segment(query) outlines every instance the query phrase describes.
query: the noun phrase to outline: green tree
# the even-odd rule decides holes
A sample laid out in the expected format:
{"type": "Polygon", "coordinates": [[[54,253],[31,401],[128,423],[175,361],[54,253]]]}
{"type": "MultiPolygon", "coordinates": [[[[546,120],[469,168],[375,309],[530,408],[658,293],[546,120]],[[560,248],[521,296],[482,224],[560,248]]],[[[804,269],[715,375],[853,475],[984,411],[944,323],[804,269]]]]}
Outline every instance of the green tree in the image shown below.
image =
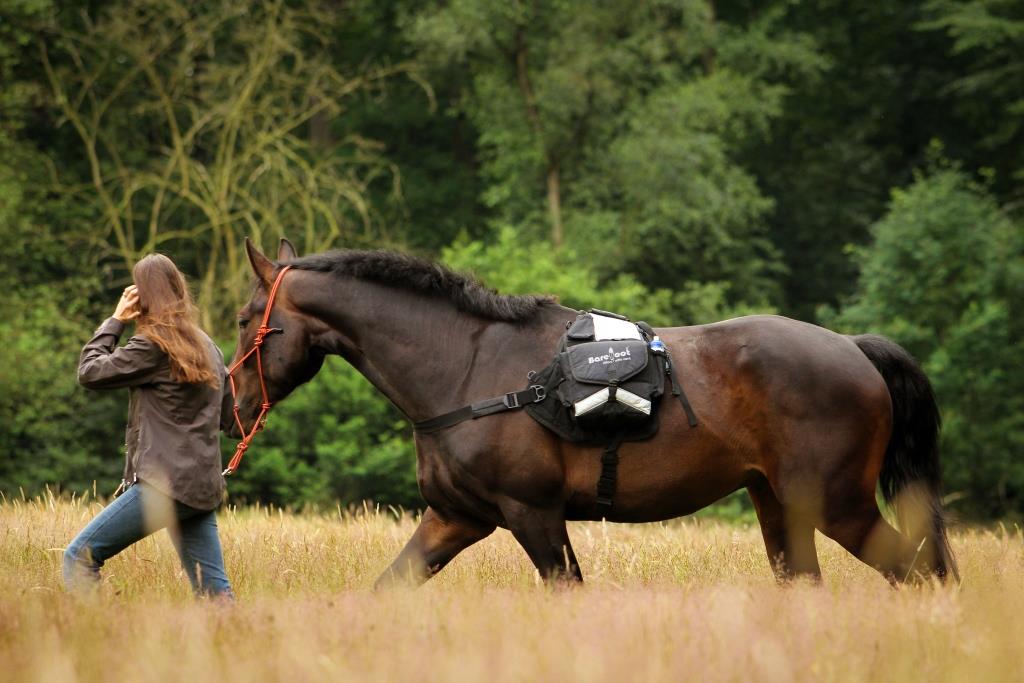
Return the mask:
{"type": "Polygon", "coordinates": [[[1024,298],[1024,231],[1003,212],[987,190],[956,168],[941,167],[921,176],[907,189],[894,190],[887,215],[872,227],[872,245],[857,252],[861,273],[856,292],[835,318],[827,314],[825,319],[851,333],[874,332],[885,334],[907,347],[922,363],[933,382],[944,418],[942,445],[947,485],[962,510],[987,517],[1024,511],[1024,378],[1019,362],[1024,352],[1024,320],[1020,306],[1024,298]]]}
{"type": "Polygon", "coordinates": [[[317,117],[339,115],[352,95],[409,68],[409,64],[365,65],[351,73],[341,73],[327,57],[324,45],[343,16],[316,3],[215,1],[198,5],[171,0],[126,0],[75,21],[54,18],[38,48],[49,86],[63,120],[77,135],[89,182],[61,178],[66,201],[93,203],[102,217],[95,229],[96,242],[119,273],[126,273],[137,258],[156,249],[170,250],[184,267],[198,274],[198,297],[206,326],[224,331],[235,301],[224,293],[242,289],[249,274],[241,239],[247,235],[257,240],[289,233],[307,251],[319,251],[341,241],[358,244],[379,240],[366,199],[369,185],[389,179],[391,170],[373,142],[354,134],[322,148],[306,134],[317,117]]]}
{"type": "MultiPolygon", "coordinates": [[[[119,428],[123,426],[124,407],[102,396],[88,395],[75,382],[79,346],[98,320],[96,307],[90,302],[102,288],[83,234],[65,228],[89,219],[89,209],[54,201],[50,194],[52,161],[28,138],[27,131],[37,124],[38,108],[47,102],[43,73],[35,58],[33,26],[52,9],[52,2],[41,0],[6,4],[0,27],[0,188],[0,241],[6,250],[0,266],[0,340],[0,490],[10,497],[23,490],[31,496],[45,484],[76,491],[90,490],[94,480],[114,482],[121,467],[117,449],[119,428]]],[[[59,148],[61,141],[56,137],[43,146],[59,148]]]]}
{"type": "Polygon", "coordinates": [[[457,104],[477,127],[482,176],[485,180],[484,200],[506,223],[547,224],[547,234],[556,248],[565,241],[563,210],[566,176],[572,176],[588,145],[594,143],[594,130],[608,127],[602,115],[621,106],[645,50],[641,38],[626,35],[651,16],[647,9],[638,13],[622,3],[604,3],[580,13],[572,3],[519,1],[507,3],[483,3],[472,0],[461,0],[420,12],[410,20],[408,32],[422,57],[439,68],[455,64],[466,70],[466,92],[457,104]]]}
{"type": "Polygon", "coordinates": [[[822,63],[807,39],[778,27],[779,12],[747,24],[724,24],[716,18],[714,5],[700,0],[603,4],[581,13],[573,3],[516,2],[497,5],[463,0],[419,12],[409,20],[407,32],[422,58],[437,68],[460,68],[466,73],[464,93],[455,104],[476,126],[485,204],[492,208],[495,226],[517,226],[528,241],[545,235],[556,248],[569,243],[584,258],[593,259],[605,279],[632,272],[649,289],[685,290],[697,283],[714,282],[732,302],[762,303],[775,300],[779,258],[766,231],[765,218],[773,205],[740,161],[751,140],[767,133],[769,121],[778,116],[787,81],[820,71],[822,63]]]}
{"type": "Polygon", "coordinates": [[[772,121],[770,133],[746,153],[750,169],[775,205],[766,220],[775,246],[781,251],[786,270],[776,282],[783,287],[786,314],[811,320],[819,303],[833,304],[853,290],[857,269],[845,247],[867,243],[870,227],[884,212],[889,189],[909,183],[911,168],[924,162],[923,153],[932,138],[945,139],[957,129],[948,122],[949,104],[939,95],[948,69],[943,36],[913,30],[922,17],[921,3],[880,3],[869,0],[851,0],[840,9],[833,0],[814,0],[798,3],[771,3],[767,11],[761,3],[739,2],[721,10],[727,19],[768,11],[784,14],[778,21],[786,30],[811,37],[822,68],[818,72],[787,80],[792,86],[782,101],[781,115],[772,121]]]}
{"type": "Polygon", "coordinates": [[[460,271],[471,272],[488,285],[504,293],[556,294],[563,305],[580,310],[599,308],[624,314],[635,320],[644,320],[655,326],[667,326],[710,322],[749,311],[728,304],[724,288],[716,283],[689,283],[677,290],[650,290],[629,274],[620,274],[609,280],[589,260],[581,258],[569,245],[556,252],[546,240],[525,240],[513,227],[502,228],[492,244],[462,238],[444,250],[441,258],[449,266],[460,271]]]}
{"type": "Polygon", "coordinates": [[[1024,44],[1024,6],[1013,0],[931,0],[925,4],[923,21],[918,24],[918,29],[925,32],[943,32],[950,40],[948,54],[958,68],[947,77],[943,91],[949,98],[959,120],[967,123],[970,134],[963,137],[963,147],[956,152],[976,166],[992,167],[996,172],[995,184],[1000,193],[1020,200],[1020,182],[1024,177],[1024,65],[1020,57],[1024,44]]]}
{"type": "MultiPolygon", "coordinates": [[[[607,239],[621,245],[630,271],[647,284],[676,289],[688,282],[717,282],[735,294],[733,300],[764,302],[777,299],[778,255],[763,226],[773,202],[761,193],[755,178],[733,160],[735,146],[748,136],[764,131],[770,118],[778,113],[779,90],[761,86],[751,78],[720,70],[696,81],[659,88],[636,106],[627,131],[617,138],[609,151],[605,176],[626,207],[607,239]]],[[[580,218],[580,243],[603,232],[584,216],[580,218]]],[[[609,255],[593,257],[610,265],[609,255]]],[[[604,241],[595,238],[593,244],[601,246],[604,241]]]]}
{"type": "MultiPolygon", "coordinates": [[[[996,173],[989,188],[1008,209],[1019,205],[1019,180],[1014,178],[1021,166],[1020,94],[1024,89],[1020,59],[1022,5],[1011,0],[934,0],[927,2],[881,3],[870,0],[853,0],[838,5],[832,0],[769,3],[741,0],[716,3],[723,23],[758,23],[757,17],[781,15],[776,24],[792,34],[809,37],[825,67],[813,78],[786,78],[791,87],[783,101],[782,114],[772,122],[770,134],[744,156],[748,168],[757,178],[763,192],[775,202],[767,218],[774,245],[781,251],[787,271],[779,280],[785,292],[784,313],[811,320],[817,305],[836,302],[853,291],[857,269],[846,247],[869,242],[869,227],[883,215],[890,189],[911,183],[913,169],[926,163],[929,145],[934,138],[943,141],[946,154],[972,173],[992,168],[996,173]]],[[[753,30],[737,45],[753,57],[760,57],[753,30]]],[[[784,50],[789,41],[775,41],[776,50],[784,50]]]]}
{"type": "MultiPolygon", "coordinates": [[[[367,202],[384,242],[436,254],[462,232],[478,237],[487,233],[486,210],[480,200],[482,185],[476,155],[476,132],[466,115],[456,111],[465,74],[457,68],[433,70],[427,84],[418,68],[408,73],[415,78],[388,79],[376,82],[373,87],[353,94],[342,116],[332,117],[323,130],[327,140],[358,138],[373,140],[380,145],[380,152],[392,165],[391,183],[375,183],[368,186],[367,202]]],[[[402,33],[403,18],[423,6],[418,0],[357,0],[346,4],[346,20],[333,32],[329,55],[342,72],[357,72],[365,63],[388,64],[416,62],[415,48],[402,33]]]]}

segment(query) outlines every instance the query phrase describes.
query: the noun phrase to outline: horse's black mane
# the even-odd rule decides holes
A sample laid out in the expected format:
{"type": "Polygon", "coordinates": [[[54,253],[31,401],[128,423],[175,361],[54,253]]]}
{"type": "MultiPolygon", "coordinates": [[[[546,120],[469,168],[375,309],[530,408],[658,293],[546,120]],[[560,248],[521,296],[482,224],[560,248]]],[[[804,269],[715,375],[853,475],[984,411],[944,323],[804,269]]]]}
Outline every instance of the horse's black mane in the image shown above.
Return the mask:
{"type": "Polygon", "coordinates": [[[447,298],[460,310],[487,319],[508,322],[524,322],[532,318],[541,307],[555,303],[555,297],[527,295],[501,295],[471,276],[454,272],[440,265],[418,257],[385,250],[362,251],[356,250],[337,250],[297,258],[283,263],[297,269],[339,274],[447,298]]]}

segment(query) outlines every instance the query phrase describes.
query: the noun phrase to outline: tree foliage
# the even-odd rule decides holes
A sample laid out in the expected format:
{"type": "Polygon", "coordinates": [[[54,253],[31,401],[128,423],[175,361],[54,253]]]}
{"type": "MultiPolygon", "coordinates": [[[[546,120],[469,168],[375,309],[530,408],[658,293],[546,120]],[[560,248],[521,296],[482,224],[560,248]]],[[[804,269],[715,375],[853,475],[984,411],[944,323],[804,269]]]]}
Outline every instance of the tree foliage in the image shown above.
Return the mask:
{"type": "Polygon", "coordinates": [[[945,421],[942,440],[947,486],[963,509],[989,516],[1020,508],[1024,494],[1024,470],[1017,466],[1024,441],[1024,376],[1019,369],[1024,347],[1024,324],[1021,307],[1024,293],[1024,230],[1001,210],[986,190],[955,168],[940,168],[919,177],[909,188],[894,190],[887,214],[872,227],[872,245],[857,251],[861,274],[856,292],[834,321],[848,331],[874,331],[890,336],[908,348],[921,361],[936,390],[945,421]]]}
{"type": "Polygon", "coordinates": [[[342,17],[315,3],[215,1],[198,5],[171,0],[128,0],[70,25],[52,25],[50,36],[39,43],[40,57],[62,120],[77,132],[90,182],[58,181],[68,201],[95,202],[102,218],[92,231],[101,252],[116,260],[119,272],[126,272],[141,255],[160,249],[173,252],[198,275],[198,300],[208,326],[228,316],[232,307],[223,293],[244,285],[248,267],[240,242],[247,234],[262,243],[264,234],[288,233],[308,251],[322,250],[341,238],[351,243],[378,241],[365,195],[370,184],[389,181],[392,171],[373,143],[355,134],[337,141],[310,131],[319,116],[337,116],[355,93],[410,68],[406,65],[374,66],[342,72],[328,60],[324,47],[342,17]]]}
{"type": "MultiPolygon", "coordinates": [[[[371,1],[287,0],[189,3],[182,0],[0,0],[0,235],[3,239],[0,368],[0,491],[35,490],[48,483],[74,490],[114,488],[125,397],[85,392],[74,383],[79,347],[113,304],[135,258],[154,249],[170,254],[195,284],[207,329],[226,340],[250,278],[241,239],[248,235],[265,246],[286,235],[305,253],[336,247],[393,247],[438,259],[506,293],[552,293],[572,308],[606,307],[655,324],[697,324],[752,311],[774,311],[859,332],[882,331],[913,350],[933,379],[945,419],[944,460],[954,505],[967,515],[1024,514],[1020,366],[1022,279],[1022,8],[1009,0],[928,0],[918,3],[817,0],[616,0],[586,6],[559,0],[371,1]]],[[[336,361],[279,408],[231,488],[236,499],[295,505],[374,501],[417,505],[410,430],[393,408],[350,368],[336,361]]]]}
{"type": "Polygon", "coordinates": [[[408,23],[408,32],[426,64],[468,71],[459,107],[477,127],[484,202],[492,210],[497,225],[520,225],[530,240],[546,234],[556,248],[568,241],[611,274],[634,273],[647,287],[681,289],[709,280],[717,282],[732,302],[766,303],[778,301],[779,255],[766,235],[764,219],[774,203],[762,194],[755,179],[738,161],[750,139],[767,134],[769,122],[780,115],[786,77],[816,75],[825,63],[814,54],[809,36],[777,30],[778,12],[758,19],[749,26],[721,24],[708,3],[688,0],[634,4],[608,3],[581,13],[573,3],[519,2],[493,6],[466,0],[419,12],[408,23]],[[765,60],[753,59],[741,49],[752,44],[765,60]]]}
{"type": "Polygon", "coordinates": [[[975,154],[982,154],[988,158],[981,162],[995,168],[1001,186],[1020,200],[1020,193],[1009,182],[1019,185],[1024,176],[1024,124],[1024,64],[1019,58],[1024,42],[1024,6],[1011,0],[932,0],[925,5],[925,16],[918,29],[925,31],[941,31],[953,40],[947,54],[963,66],[949,77],[944,87],[959,115],[978,135],[975,154]]]}

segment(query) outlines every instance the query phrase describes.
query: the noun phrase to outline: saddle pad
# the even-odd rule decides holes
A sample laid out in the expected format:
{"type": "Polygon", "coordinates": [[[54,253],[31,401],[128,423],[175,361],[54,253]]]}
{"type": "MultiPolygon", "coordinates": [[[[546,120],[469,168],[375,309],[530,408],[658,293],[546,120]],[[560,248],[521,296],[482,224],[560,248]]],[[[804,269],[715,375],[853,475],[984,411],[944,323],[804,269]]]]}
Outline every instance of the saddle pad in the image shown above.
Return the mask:
{"type": "Polygon", "coordinates": [[[643,341],[636,324],[627,320],[622,320],[592,313],[594,322],[594,337],[595,341],[609,340],[632,340],[643,341]]]}
{"type": "Polygon", "coordinates": [[[570,340],[577,341],[626,340],[626,339],[639,341],[643,339],[635,323],[625,320],[602,315],[595,313],[591,313],[580,317],[569,329],[566,336],[570,340]]]}

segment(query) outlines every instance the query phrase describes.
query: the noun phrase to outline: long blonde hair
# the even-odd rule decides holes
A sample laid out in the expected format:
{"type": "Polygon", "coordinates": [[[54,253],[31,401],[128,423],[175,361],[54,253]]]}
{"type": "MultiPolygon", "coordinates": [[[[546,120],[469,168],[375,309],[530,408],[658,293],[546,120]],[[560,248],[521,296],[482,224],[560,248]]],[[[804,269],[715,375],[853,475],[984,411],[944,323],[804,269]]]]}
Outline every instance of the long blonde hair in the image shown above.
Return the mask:
{"type": "Polygon", "coordinates": [[[158,345],[169,356],[172,380],[195,384],[204,383],[215,387],[219,386],[220,376],[215,370],[208,341],[198,323],[198,313],[193,303],[185,278],[170,258],[161,254],[151,254],[140,260],[133,269],[133,280],[138,289],[140,314],[137,320],[137,331],[158,345]]]}

